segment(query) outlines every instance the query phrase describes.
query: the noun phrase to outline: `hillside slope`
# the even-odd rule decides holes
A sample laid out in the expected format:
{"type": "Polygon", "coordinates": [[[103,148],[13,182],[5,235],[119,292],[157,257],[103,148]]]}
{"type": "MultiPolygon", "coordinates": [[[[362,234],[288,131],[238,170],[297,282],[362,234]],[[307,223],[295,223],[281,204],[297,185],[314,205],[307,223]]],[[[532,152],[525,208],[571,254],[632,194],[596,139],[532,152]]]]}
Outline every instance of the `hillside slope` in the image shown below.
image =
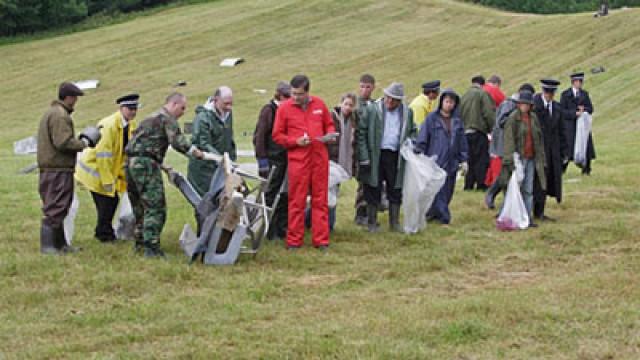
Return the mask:
{"type": "MultiPolygon", "coordinates": [[[[388,1],[360,0],[345,1],[229,0],[174,9],[127,23],[51,39],[0,47],[0,78],[3,85],[0,104],[0,203],[0,305],[0,358],[172,357],[201,358],[437,358],[449,359],[538,358],[570,359],[637,358],[640,353],[640,289],[637,285],[640,253],[639,137],[640,123],[636,110],[640,96],[640,10],[613,11],[607,18],[594,19],[590,14],[543,16],[510,14],[448,0],[388,1]],[[76,226],[76,243],[86,249],[75,257],[43,258],[37,252],[40,211],[36,175],[16,175],[19,169],[34,161],[34,156],[18,157],[12,154],[12,142],[35,133],[40,119],[62,80],[101,79],[101,87],[80,99],[74,118],[78,129],[116,110],[113,99],[128,91],[142,93],[141,117],[157,109],[175,82],[186,79],[190,108],[184,120],[191,120],[195,104],[203,102],[218,84],[233,87],[236,136],[242,148],[250,149],[250,138],[260,106],[267,101],[276,82],[303,71],[311,77],[312,92],[334,105],[342,93],[355,90],[359,76],[366,71],[376,75],[380,89],[392,81],[402,81],[410,98],[418,94],[422,82],[435,78],[463,93],[474,74],[501,74],[507,94],[523,83],[554,75],[568,88],[568,74],[577,69],[588,72],[586,84],[596,108],[594,135],[598,156],[592,177],[580,177],[573,167],[567,174],[565,203],[548,205],[559,222],[521,233],[497,233],[492,213],[482,208],[482,194],[457,192],[453,204],[454,220],[450,227],[432,226],[417,236],[381,234],[370,236],[351,224],[354,183],[347,184],[341,194],[338,225],[329,256],[320,256],[312,248],[290,255],[278,244],[267,244],[255,260],[245,260],[233,268],[186,266],[176,242],[184,222],[192,222],[192,210],[174,189],[169,190],[169,218],[161,241],[171,257],[165,262],[144,261],[131,254],[130,245],[101,246],[92,237],[95,213],[88,193],[79,190],[81,207],[76,226]],[[217,67],[223,57],[244,57],[247,62],[233,69],[217,67]],[[606,72],[594,76],[587,71],[596,66],[605,66],[606,72]],[[253,89],[268,89],[265,95],[253,89]]],[[[171,154],[167,162],[184,171],[184,158],[171,154]]]]}

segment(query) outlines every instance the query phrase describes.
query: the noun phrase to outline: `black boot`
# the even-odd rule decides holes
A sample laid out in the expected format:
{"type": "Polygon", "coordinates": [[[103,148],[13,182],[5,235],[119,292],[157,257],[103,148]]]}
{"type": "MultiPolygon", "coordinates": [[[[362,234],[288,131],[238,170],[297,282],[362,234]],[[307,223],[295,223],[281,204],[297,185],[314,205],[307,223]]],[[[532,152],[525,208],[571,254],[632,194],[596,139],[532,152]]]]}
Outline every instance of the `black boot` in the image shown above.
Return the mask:
{"type": "Polygon", "coordinates": [[[367,226],[369,232],[374,233],[378,232],[379,230],[377,222],[378,205],[374,205],[368,204],[367,207],[367,214],[368,222],[367,226]]]}
{"type": "Polygon", "coordinates": [[[41,224],[40,243],[40,251],[42,254],[53,255],[58,255],[59,253],[58,249],[55,246],[55,233],[54,229],[43,223],[41,224]]]}
{"type": "Polygon", "coordinates": [[[399,222],[400,208],[400,204],[390,204],[389,209],[389,222],[390,230],[394,232],[402,232],[399,222]]]}
{"type": "Polygon", "coordinates": [[[165,258],[165,255],[163,251],[160,247],[159,243],[148,243],[148,242],[144,244],[144,251],[143,256],[146,258],[165,258]]]}
{"type": "Polygon", "coordinates": [[[79,251],[82,249],[74,247],[67,244],[66,237],[64,232],[64,228],[65,227],[61,226],[59,228],[55,228],[55,244],[54,242],[55,248],[64,253],[74,253],[79,251]]]}

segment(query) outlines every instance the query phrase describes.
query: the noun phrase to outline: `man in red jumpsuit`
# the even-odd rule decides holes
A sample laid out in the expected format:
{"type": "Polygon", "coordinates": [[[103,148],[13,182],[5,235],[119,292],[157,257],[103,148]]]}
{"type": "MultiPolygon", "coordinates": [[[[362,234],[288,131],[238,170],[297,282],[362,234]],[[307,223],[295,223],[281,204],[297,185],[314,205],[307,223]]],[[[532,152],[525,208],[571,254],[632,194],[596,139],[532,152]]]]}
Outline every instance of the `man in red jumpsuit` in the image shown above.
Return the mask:
{"type": "Polygon", "coordinates": [[[296,75],[291,81],[291,98],[280,105],[277,111],[272,136],[275,142],[287,149],[288,163],[288,179],[289,187],[287,249],[295,249],[301,247],[303,243],[304,231],[304,213],[307,195],[311,193],[312,233],[312,240],[313,246],[322,250],[326,250],[329,244],[328,205],[328,183],[329,165],[328,152],[326,145],[327,139],[321,138],[336,131],[328,108],[320,98],[309,95],[310,80],[304,75],[296,75]]]}

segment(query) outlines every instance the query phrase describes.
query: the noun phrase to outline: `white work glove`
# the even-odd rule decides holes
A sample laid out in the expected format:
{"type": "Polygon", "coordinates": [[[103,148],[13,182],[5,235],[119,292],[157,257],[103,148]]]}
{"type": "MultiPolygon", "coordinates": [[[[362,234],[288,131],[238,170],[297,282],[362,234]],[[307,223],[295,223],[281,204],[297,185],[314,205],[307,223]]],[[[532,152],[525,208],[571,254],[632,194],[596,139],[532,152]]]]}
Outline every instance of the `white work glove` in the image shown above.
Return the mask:
{"type": "Polygon", "coordinates": [[[465,161],[465,162],[460,163],[459,168],[462,176],[465,176],[468,172],[469,169],[468,162],[465,161]]]}

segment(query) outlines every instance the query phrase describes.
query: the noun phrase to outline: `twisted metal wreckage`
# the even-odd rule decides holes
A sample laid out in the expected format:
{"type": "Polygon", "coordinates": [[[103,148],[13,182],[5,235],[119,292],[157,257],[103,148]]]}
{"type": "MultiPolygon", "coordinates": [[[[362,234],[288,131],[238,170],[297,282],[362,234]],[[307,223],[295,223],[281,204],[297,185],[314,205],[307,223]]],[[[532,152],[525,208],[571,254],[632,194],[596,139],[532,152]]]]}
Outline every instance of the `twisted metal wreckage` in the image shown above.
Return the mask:
{"type": "MultiPolygon", "coordinates": [[[[218,162],[218,166],[213,176],[208,192],[201,197],[183,175],[168,167],[163,168],[167,174],[171,183],[178,188],[185,198],[195,209],[198,228],[196,234],[186,223],[180,238],[180,246],[193,263],[199,259],[206,265],[230,265],[236,262],[240,254],[256,255],[268,230],[273,211],[279,200],[279,194],[270,208],[265,201],[265,192],[270,179],[265,179],[249,171],[243,170],[231,161],[228,154],[220,155],[205,153],[205,160],[218,162]]],[[[281,189],[285,188],[286,182],[281,189]]]]}

